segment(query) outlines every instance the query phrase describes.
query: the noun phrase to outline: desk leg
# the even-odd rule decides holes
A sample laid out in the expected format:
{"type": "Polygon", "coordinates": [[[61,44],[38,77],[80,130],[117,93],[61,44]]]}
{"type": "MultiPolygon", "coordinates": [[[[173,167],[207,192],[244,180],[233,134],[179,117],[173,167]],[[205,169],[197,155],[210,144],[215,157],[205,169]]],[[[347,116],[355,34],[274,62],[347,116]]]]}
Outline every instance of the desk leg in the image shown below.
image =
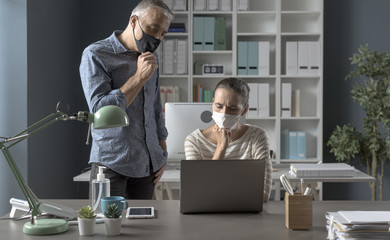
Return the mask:
{"type": "Polygon", "coordinates": [[[165,187],[166,193],[167,191],[168,198],[169,200],[173,200],[173,194],[168,182],[163,182],[163,183],[165,187]]]}
{"type": "Polygon", "coordinates": [[[161,182],[158,182],[155,186],[154,193],[157,201],[158,200],[163,200],[163,189],[162,189],[163,187],[161,182]]]}
{"type": "Polygon", "coordinates": [[[308,186],[310,186],[312,190],[312,193],[314,200],[318,201],[319,200],[319,196],[318,196],[316,188],[317,186],[317,182],[310,182],[309,181],[308,186]]]}
{"type": "Polygon", "coordinates": [[[281,191],[280,182],[275,182],[275,191],[274,200],[276,201],[280,201],[281,193],[280,195],[281,191]]]}

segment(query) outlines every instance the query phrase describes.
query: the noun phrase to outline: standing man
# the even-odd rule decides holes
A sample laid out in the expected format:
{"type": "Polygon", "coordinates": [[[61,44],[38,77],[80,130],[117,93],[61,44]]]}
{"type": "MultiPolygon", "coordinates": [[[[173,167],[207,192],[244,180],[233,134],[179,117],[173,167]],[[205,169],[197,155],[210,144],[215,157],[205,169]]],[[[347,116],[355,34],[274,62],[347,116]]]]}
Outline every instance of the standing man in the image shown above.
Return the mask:
{"type": "Polygon", "coordinates": [[[118,128],[98,130],[92,129],[92,145],[90,157],[91,171],[91,180],[96,177],[99,165],[106,166],[105,176],[111,180],[111,195],[122,196],[128,199],[152,199],[154,186],[160,179],[166,166],[167,159],[166,144],[167,132],[162,113],[159,85],[158,64],[157,54],[154,52],[167,32],[173,15],[169,8],[160,0],[142,0],[134,9],[131,15],[129,23],[124,31],[115,31],[110,37],[92,44],[85,49],[82,55],[80,67],[80,74],[84,92],[90,111],[94,112],[106,105],[116,105],[124,109],[129,118],[129,126],[122,128],[118,128]]]}

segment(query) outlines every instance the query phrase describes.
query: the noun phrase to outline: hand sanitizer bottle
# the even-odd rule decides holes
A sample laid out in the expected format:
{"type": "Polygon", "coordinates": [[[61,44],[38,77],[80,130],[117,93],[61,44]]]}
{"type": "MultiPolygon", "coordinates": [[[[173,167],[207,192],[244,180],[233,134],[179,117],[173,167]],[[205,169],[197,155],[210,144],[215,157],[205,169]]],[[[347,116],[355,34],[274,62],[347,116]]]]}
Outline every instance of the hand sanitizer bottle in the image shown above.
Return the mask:
{"type": "Polygon", "coordinates": [[[105,178],[105,173],[104,175],[103,171],[106,167],[102,166],[98,166],[99,168],[97,176],[97,178],[92,180],[92,206],[95,211],[95,214],[99,215],[97,216],[99,217],[103,217],[103,213],[101,207],[101,200],[102,198],[110,196],[110,180],[105,178]]]}

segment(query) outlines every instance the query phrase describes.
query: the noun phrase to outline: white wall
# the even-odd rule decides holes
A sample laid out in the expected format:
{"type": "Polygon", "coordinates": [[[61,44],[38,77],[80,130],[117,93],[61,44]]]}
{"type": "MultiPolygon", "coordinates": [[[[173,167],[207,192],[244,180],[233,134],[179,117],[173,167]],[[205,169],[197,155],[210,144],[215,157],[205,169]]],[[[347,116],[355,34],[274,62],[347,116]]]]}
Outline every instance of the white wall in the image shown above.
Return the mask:
{"type": "MultiPolygon", "coordinates": [[[[27,127],[27,37],[26,4],[26,0],[0,0],[0,98],[0,137],[9,137],[18,133],[27,127]]],[[[10,211],[9,199],[12,197],[24,198],[21,193],[14,177],[2,153],[0,159],[0,216],[10,211]]],[[[27,141],[24,141],[11,148],[11,153],[20,169],[25,179],[27,179],[27,141]]]]}

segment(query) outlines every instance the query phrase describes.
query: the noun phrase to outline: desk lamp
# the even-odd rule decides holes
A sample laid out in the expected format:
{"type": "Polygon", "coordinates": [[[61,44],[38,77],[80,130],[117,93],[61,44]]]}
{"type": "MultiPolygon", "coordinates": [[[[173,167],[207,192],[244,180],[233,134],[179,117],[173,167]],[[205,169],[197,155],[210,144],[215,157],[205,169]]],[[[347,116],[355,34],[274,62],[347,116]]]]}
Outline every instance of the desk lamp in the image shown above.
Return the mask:
{"type": "Polygon", "coordinates": [[[32,125],[23,131],[12,137],[4,138],[0,142],[0,147],[17,181],[19,186],[29,205],[31,212],[31,217],[30,221],[24,224],[23,231],[25,234],[32,235],[45,235],[62,233],[68,230],[68,225],[66,220],[62,219],[37,219],[42,213],[40,202],[23,178],[10,153],[9,148],[58,121],[74,120],[89,123],[87,145],[89,137],[91,125],[93,124],[94,129],[101,129],[128,126],[129,122],[128,117],[124,111],[117,106],[109,105],[101,108],[94,114],[87,112],[81,111],[70,116],[58,110],[32,125]]]}

